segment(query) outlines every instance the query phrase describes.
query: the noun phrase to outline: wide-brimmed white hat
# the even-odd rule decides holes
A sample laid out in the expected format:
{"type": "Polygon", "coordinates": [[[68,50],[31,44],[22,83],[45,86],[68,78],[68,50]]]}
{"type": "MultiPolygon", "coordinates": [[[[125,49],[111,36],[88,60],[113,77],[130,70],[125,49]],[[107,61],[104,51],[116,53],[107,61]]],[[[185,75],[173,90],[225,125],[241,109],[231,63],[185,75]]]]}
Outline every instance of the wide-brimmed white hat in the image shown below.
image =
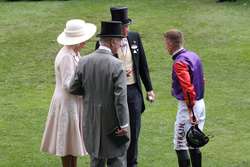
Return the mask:
{"type": "Polygon", "coordinates": [[[96,27],[94,24],[90,23],[85,23],[85,21],[78,19],[72,19],[74,20],[70,20],[66,23],[66,27],[62,33],[58,36],[57,41],[59,44],[66,45],[73,45],[81,43],[88,40],[89,39],[94,35],[96,31],[96,27]]]}

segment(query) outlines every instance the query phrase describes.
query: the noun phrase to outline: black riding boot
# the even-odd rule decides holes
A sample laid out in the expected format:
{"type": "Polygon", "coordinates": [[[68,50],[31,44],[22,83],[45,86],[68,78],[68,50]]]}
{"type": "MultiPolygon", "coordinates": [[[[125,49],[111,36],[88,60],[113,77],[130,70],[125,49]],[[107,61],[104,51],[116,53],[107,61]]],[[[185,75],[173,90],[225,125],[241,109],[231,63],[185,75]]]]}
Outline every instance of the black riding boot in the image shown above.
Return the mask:
{"type": "Polygon", "coordinates": [[[177,155],[178,159],[179,167],[190,167],[190,160],[188,155],[187,150],[176,150],[177,155]]]}
{"type": "Polygon", "coordinates": [[[189,151],[191,159],[192,165],[192,167],[201,167],[202,165],[202,155],[199,148],[197,149],[190,149],[189,151]]]}

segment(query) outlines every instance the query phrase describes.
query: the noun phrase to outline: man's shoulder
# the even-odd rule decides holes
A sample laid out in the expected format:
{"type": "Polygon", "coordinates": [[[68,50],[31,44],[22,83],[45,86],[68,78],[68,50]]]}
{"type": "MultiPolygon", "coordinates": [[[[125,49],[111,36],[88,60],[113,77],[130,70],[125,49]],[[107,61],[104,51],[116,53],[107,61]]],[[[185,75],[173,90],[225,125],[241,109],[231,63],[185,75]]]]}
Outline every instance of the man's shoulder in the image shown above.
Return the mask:
{"type": "Polygon", "coordinates": [[[109,60],[115,62],[123,62],[117,58],[110,52],[104,49],[98,49],[96,50],[92,53],[86,56],[83,56],[90,59],[104,59],[109,60]]]}
{"type": "Polygon", "coordinates": [[[82,63],[89,60],[90,59],[97,54],[99,53],[96,53],[96,51],[93,52],[87,55],[83,56],[80,58],[78,63],[82,63]]]}
{"type": "Polygon", "coordinates": [[[112,55],[110,52],[104,49],[99,49],[98,47],[98,49],[88,55],[84,56],[85,57],[91,57],[102,54],[103,55],[112,55]]]}
{"type": "Polygon", "coordinates": [[[194,57],[199,58],[199,57],[195,52],[189,51],[187,50],[186,52],[179,54],[183,57],[189,58],[194,57]]]}
{"type": "Polygon", "coordinates": [[[135,43],[136,41],[136,43],[141,40],[140,36],[138,32],[129,32],[127,38],[130,44],[133,43],[135,43]]]}
{"type": "Polygon", "coordinates": [[[182,62],[186,64],[188,64],[193,61],[198,61],[196,60],[200,61],[200,59],[198,55],[194,52],[190,51],[186,51],[186,52],[179,54],[176,58],[174,64],[178,62],[182,62]]]}
{"type": "Polygon", "coordinates": [[[128,37],[139,36],[139,33],[137,32],[133,32],[129,31],[128,36],[128,37]]]}

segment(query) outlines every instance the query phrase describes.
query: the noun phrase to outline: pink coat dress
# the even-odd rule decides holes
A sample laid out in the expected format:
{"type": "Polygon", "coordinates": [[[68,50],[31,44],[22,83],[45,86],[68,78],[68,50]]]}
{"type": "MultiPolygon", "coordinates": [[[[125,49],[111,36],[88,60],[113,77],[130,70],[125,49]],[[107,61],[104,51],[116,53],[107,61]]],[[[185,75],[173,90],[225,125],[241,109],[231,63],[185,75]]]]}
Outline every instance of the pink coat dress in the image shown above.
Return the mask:
{"type": "Polygon", "coordinates": [[[81,55],[75,53],[73,49],[68,46],[64,46],[59,52],[55,60],[55,65],[56,85],[54,93],[52,99],[48,115],[45,129],[42,141],[41,151],[46,152],[60,156],[72,155],[75,156],[82,156],[87,154],[84,144],[83,140],[82,131],[82,100],[81,96],[71,95],[68,91],[68,87],[71,79],[74,73],[76,65],[81,55]]]}

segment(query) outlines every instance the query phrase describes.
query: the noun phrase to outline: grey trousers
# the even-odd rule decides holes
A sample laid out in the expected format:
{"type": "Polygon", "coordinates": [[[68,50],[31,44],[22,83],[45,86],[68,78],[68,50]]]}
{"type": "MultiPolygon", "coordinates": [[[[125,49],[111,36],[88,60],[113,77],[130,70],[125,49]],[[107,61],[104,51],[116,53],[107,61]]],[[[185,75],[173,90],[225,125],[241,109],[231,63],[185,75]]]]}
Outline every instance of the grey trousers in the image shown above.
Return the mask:
{"type": "MultiPolygon", "coordinates": [[[[107,166],[109,167],[127,167],[127,153],[125,152],[124,154],[120,156],[115,158],[109,159],[111,163],[111,164],[107,166]]],[[[90,167],[105,167],[106,165],[106,163],[107,159],[100,159],[93,157],[90,156],[91,161],[90,163],[90,167]]]]}

